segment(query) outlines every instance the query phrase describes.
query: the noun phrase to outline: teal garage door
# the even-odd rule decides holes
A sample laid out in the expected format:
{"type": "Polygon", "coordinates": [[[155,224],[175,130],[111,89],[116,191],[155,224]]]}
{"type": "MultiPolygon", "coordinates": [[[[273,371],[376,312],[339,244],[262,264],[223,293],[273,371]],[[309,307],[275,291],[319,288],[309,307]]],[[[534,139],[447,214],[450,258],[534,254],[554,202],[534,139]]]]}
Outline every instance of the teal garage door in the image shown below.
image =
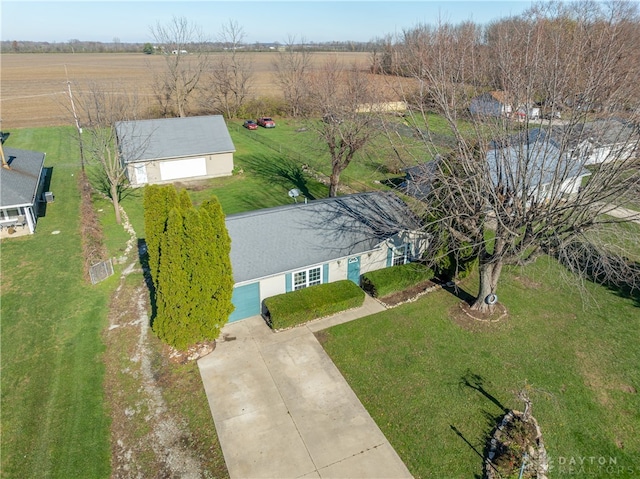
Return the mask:
{"type": "Polygon", "coordinates": [[[229,322],[240,320],[255,315],[261,314],[260,293],[259,282],[250,284],[234,288],[232,296],[232,302],[235,307],[235,309],[229,318],[229,322]]]}

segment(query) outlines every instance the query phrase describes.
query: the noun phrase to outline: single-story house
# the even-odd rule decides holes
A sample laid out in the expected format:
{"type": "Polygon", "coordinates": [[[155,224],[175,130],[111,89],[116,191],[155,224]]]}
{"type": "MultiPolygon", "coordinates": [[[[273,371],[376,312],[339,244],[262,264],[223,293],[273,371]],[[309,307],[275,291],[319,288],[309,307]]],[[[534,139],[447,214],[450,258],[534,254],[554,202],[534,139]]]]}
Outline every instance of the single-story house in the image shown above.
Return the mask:
{"type": "Polygon", "coordinates": [[[407,262],[420,257],[427,246],[427,237],[421,230],[419,221],[402,200],[392,193],[371,192],[312,201],[230,215],[225,220],[231,240],[231,260],[235,282],[232,300],[236,308],[228,321],[235,321],[263,313],[262,303],[265,298],[319,284],[348,279],[360,285],[360,276],[367,272],[407,262]]]}
{"type": "Polygon", "coordinates": [[[469,110],[472,115],[479,116],[507,117],[511,115],[512,111],[512,106],[508,100],[505,92],[497,91],[492,91],[480,95],[473,98],[470,103],[469,110]]]}
{"type": "Polygon", "coordinates": [[[535,128],[509,137],[499,141],[493,141],[487,154],[487,161],[490,175],[496,186],[502,188],[505,194],[539,200],[548,198],[552,195],[570,195],[578,192],[582,183],[582,178],[590,175],[589,171],[585,169],[586,158],[566,153],[554,139],[552,135],[539,128],[535,128]]]}
{"type": "Polygon", "coordinates": [[[231,175],[233,168],[233,155],[235,149],[223,117],[219,115],[193,117],[126,121],[116,123],[116,133],[122,163],[126,170],[129,181],[132,186],[141,186],[148,184],[168,183],[177,180],[203,179],[231,175]]]}
{"type": "Polygon", "coordinates": [[[34,234],[40,206],[43,199],[43,192],[45,176],[43,173],[45,153],[33,151],[2,147],[4,159],[0,173],[0,229],[2,233],[9,232],[14,232],[34,234]]]}
{"type": "Polygon", "coordinates": [[[610,118],[597,120],[564,128],[559,126],[555,131],[556,135],[566,134],[568,147],[576,156],[582,156],[586,158],[586,165],[605,164],[614,161],[629,159],[638,152],[640,136],[634,125],[619,119],[610,118]]]}

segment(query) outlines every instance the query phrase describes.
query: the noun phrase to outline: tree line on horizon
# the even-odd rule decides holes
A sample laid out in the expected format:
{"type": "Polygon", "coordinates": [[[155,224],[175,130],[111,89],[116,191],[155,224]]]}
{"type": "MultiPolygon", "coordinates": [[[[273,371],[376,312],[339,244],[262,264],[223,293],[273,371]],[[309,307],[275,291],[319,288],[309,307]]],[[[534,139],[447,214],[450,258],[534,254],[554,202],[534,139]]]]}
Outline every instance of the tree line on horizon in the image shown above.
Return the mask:
{"type": "MultiPolygon", "coordinates": [[[[6,40],[0,42],[0,48],[3,53],[154,53],[161,54],[162,52],[154,42],[124,42],[118,41],[106,42],[72,39],[64,42],[30,41],[6,40]]],[[[371,52],[379,48],[377,39],[368,42],[346,41],[306,42],[298,44],[296,47],[318,52],[371,52]]],[[[284,48],[285,42],[263,42],[243,43],[237,48],[249,52],[267,52],[284,48]]],[[[199,50],[203,49],[209,52],[224,52],[230,47],[225,41],[205,42],[193,46],[199,50]]]]}

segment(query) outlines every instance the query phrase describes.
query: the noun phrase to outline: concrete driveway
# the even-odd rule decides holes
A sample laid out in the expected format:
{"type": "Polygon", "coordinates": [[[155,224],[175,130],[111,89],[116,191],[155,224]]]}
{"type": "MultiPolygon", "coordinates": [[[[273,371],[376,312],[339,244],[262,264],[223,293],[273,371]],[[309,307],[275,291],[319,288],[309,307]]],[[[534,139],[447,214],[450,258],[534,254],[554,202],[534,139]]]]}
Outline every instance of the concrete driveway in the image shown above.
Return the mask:
{"type": "Polygon", "coordinates": [[[364,307],[318,322],[274,334],[259,316],[225,326],[223,333],[235,337],[235,340],[219,342],[213,353],[197,361],[225,459],[231,478],[411,478],[410,473],[316,339],[313,331],[384,309],[379,303],[368,297],[364,307]]]}

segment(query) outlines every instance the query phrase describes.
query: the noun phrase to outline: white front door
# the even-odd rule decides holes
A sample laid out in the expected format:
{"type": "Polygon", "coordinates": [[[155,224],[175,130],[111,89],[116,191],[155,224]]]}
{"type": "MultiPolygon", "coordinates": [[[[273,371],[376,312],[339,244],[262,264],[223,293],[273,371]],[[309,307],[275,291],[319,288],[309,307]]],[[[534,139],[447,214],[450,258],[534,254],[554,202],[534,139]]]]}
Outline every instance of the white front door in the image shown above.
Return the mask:
{"type": "Polygon", "coordinates": [[[147,176],[146,165],[142,164],[140,165],[134,165],[135,177],[136,183],[137,185],[146,184],[148,181],[147,176]]]}

